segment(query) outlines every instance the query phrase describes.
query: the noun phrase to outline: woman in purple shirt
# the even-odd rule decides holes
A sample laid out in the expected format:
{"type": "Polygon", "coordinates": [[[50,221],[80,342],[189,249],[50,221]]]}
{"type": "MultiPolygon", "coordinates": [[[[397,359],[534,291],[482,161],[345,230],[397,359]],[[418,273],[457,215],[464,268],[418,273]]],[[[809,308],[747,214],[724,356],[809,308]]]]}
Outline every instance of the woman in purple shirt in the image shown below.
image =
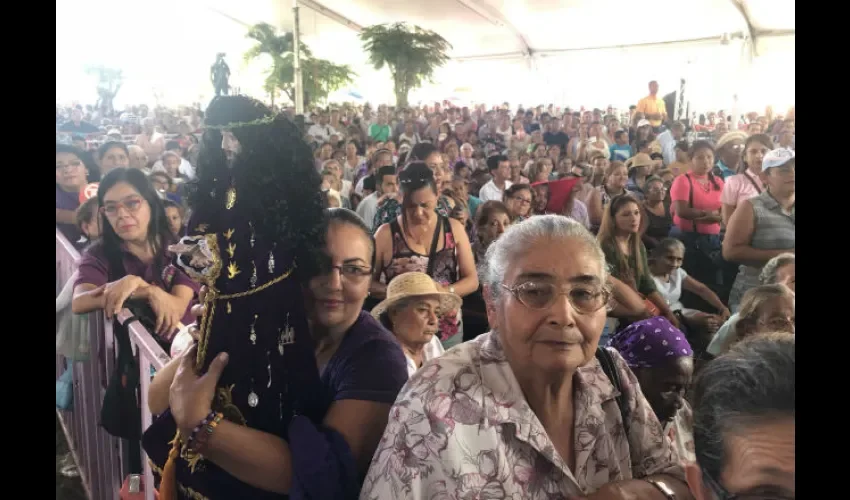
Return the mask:
{"type": "Polygon", "coordinates": [[[116,168],[104,177],[98,188],[98,204],[101,215],[102,238],[83,254],[78,268],[79,274],[74,286],[73,313],[80,314],[102,308],[109,319],[121,311],[127,298],[142,299],[148,301],[156,317],[156,334],[169,341],[177,330],[181,321],[186,324],[191,322],[190,306],[199,286],[179,269],[171,265],[167,247],[175,241],[170,232],[162,203],[143,172],[134,169],[116,168]]]}
{"type": "MultiPolygon", "coordinates": [[[[324,393],[325,412],[321,425],[316,425],[306,416],[296,415],[289,425],[288,436],[275,435],[222,420],[205,442],[204,458],[247,484],[264,490],[287,495],[291,498],[341,499],[358,498],[361,479],[365,474],[388,420],[390,408],[408,377],[405,356],[393,335],[362,309],[369,290],[375,255],[374,241],[368,228],[354,212],[341,208],[328,209],[329,223],[326,239],[326,259],[321,274],[311,279],[305,287],[305,301],[324,393]]],[[[169,406],[180,429],[191,429],[198,421],[197,415],[209,414],[217,380],[228,361],[224,352],[213,360],[206,374],[199,377],[191,367],[197,349],[193,347],[167,365],[151,382],[149,404],[152,414],[159,414],[169,406]]]]}

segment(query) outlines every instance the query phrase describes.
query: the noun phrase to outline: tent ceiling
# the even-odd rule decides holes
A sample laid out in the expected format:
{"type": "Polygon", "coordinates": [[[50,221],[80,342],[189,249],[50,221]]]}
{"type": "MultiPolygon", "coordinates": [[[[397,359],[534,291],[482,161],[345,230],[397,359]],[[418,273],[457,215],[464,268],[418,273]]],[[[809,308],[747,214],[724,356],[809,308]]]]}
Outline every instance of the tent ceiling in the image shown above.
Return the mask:
{"type": "MultiPolygon", "coordinates": [[[[403,20],[437,32],[453,45],[452,58],[459,59],[493,56],[521,57],[530,53],[542,54],[591,48],[624,46],[719,37],[725,33],[740,33],[757,37],[775,34],[792,34],[795,27],[795,5],[793,0],[653,0],[649,2],[627,2],[623,0],[533,0],[447,0],[433,0],[426,2],[399,2],[395,0],[306,0],[301,3],[303,36],[312,44],[325,44],[326,38],[331,40],[343,36],[339,31],[356,32],[359,27],[403,20]]],[[[279,25],[292,29],[292,16],[289,2],[278,2],[279,25]]]]}

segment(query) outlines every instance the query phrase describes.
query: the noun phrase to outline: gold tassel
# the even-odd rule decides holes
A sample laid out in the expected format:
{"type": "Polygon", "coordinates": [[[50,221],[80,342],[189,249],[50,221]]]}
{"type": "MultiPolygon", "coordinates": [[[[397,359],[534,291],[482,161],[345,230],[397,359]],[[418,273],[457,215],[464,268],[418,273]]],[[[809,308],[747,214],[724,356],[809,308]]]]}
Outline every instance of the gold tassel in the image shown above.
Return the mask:
{"type": "Polygon", "coordinates": [[[161,475],[161,479],[159,491],[159,496],[160,500],[178,500],[177,491],[176,464],[180,450],[180,441],[177,437],[174,441],[161,475]]]}

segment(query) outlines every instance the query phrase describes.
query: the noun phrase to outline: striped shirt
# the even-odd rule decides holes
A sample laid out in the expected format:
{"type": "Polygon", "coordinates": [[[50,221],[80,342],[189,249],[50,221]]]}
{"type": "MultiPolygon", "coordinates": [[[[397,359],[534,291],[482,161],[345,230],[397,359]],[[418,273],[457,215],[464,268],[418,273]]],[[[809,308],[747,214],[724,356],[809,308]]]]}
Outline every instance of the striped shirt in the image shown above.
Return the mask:
{"type": "MultiPolygon", "coordinates": [[[[755,249],[770,250],[795,249],[795,205],[791,209],[790,214],[785,213],[779,202],[766,191],[761,194],[749,200],[752,205],[754,213],[754,226],[750,246],[755,249]]],[[[744,293],[748,290],[759,285],[759,277],[762,267],[741,265],[730,295],[730,306],[736,310],[744,293]]]]}

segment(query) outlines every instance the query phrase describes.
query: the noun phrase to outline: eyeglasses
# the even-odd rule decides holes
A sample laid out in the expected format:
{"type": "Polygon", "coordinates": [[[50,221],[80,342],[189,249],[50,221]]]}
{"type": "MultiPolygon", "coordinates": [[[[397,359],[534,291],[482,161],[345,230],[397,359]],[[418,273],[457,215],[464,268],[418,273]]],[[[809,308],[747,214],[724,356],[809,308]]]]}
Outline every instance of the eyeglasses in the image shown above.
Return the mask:
{"type": "Polygon", "coordinates": [[[372,274],[372,269],[352,264],[345,264],[341,265],[325,265],[322,270],[322,276],[328,276],[335,270],[339,270],[341,277],[349,281],[358,281],[372,274]]]}
{"type": "Polygon", "coordinates": [[[524,206],[526,206],[530,205],[532,200],[530,199],[523,198],[519,197],[511,197],[511,198],[519,203],[524,206]]]}
{"type": "Polygon", "coordinates": [[[737,494],[731,493],[708,473],[705,468],[701,468],[704,481],[715,493],[719,500],[794,500],[795,496],[789,496],[784,494],[776,493],[737,494]]]}
{"type": "Polygon", "coordinates": [[[107,202],[104,207],[100,207],[100,211],[108,217],[113,218],[117,216],[122,207],[132,214],[138,212],[142,205],[143,199],[139,197],[131,197],[119,202],[107,202]]]}
{"type": "Polygon", "coordinates": [[[591,314],[606,306],[609,302],[611,292],[603,286],[578,286],[571,288],[565,292],[560,290],[558,286],[552,283],[543,283],[530,281],[512,287],[502,284],[501,286],[507,290],[521,303],[531,309],[540,310],[549,308],[555,303],[556,299],[562,295],[566,295],[573,308],[580,314],[591,314]]]}

